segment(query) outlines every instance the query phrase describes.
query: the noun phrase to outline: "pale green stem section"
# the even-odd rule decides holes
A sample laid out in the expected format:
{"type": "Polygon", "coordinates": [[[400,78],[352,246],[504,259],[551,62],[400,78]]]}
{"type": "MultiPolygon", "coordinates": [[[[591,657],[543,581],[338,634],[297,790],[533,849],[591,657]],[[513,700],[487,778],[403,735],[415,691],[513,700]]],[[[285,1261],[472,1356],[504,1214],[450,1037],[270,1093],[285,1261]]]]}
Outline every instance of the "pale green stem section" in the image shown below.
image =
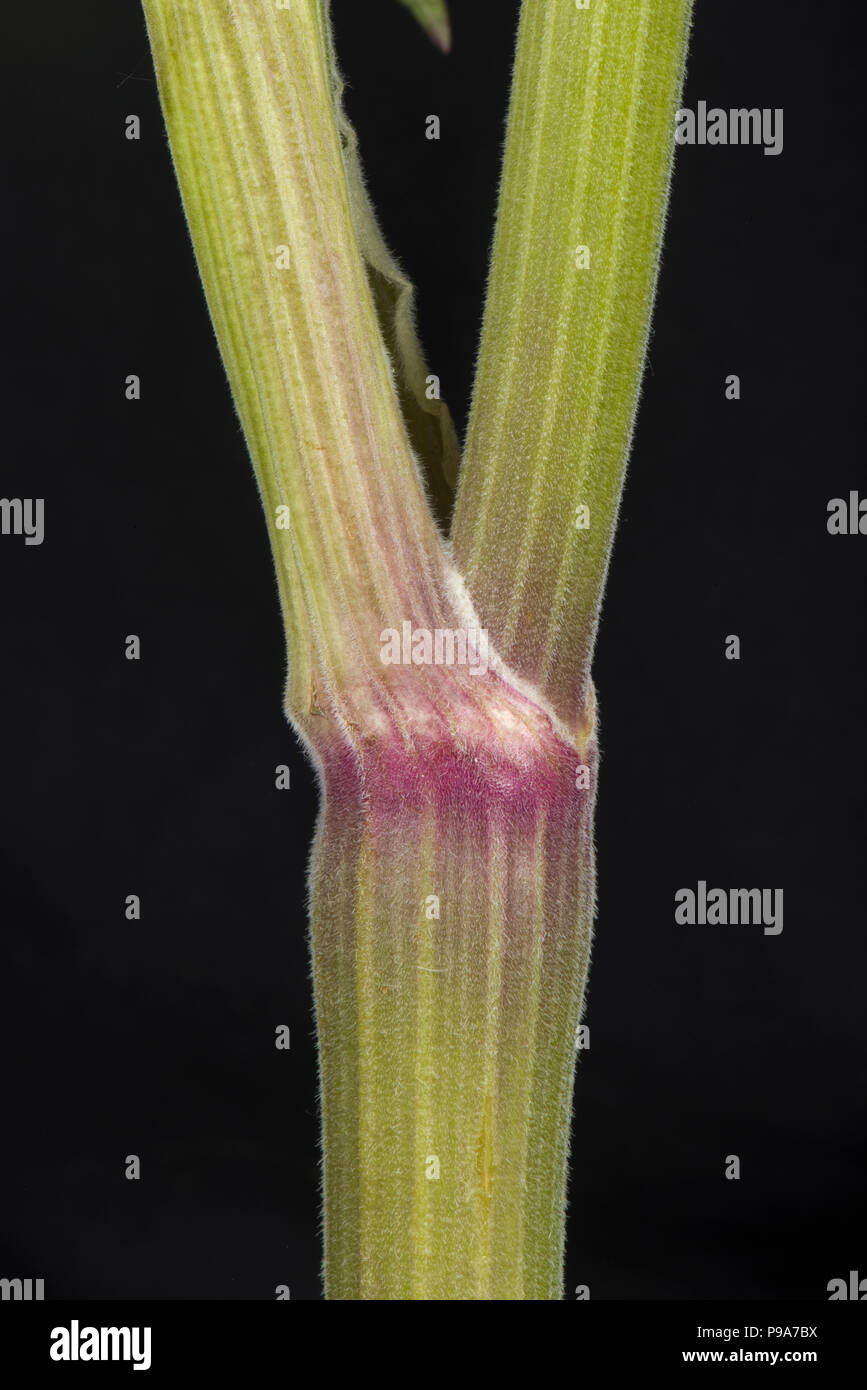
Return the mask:
{"type": "MultiPolygon", "coordinates": [[[[436,808],[436,794],[429,805],[403,805],[394,817],[358,806],[354,817],[326,809],[313,896],[314,964],[322,1078],[326,1294],[331,1299],[439,1300],[556,1299],[562,1296],[565,1197],[576,1036],[590,947],[593,908],[592,801],[579,798],[525,816],[436,808]]],[[[572,769],[564,762],[564,790],[572,769]]]]}
{"type": "Polygon", "coordinates": [[[560,1296],[574,1050],[594,919],[592,822],[597,753],[586,665],[635,396],[654,278],[687,13],[685,0],[617,5],[592,0],[589,16],[558,0],[525,4],[495,260],[455,543],[494,646],[486,675],[438,665],[382,665],[379,632],[407,621],[427,630],[474,623],[426,501],[419,465],[449,471],[455,443],[447,415],[422,400],[426,369],[412,324],[410,289],[383,246],[342,116],[326,9],[315,0],[143,0],[170,142],[202,281],[265,506],[290,648],[288,712],[317,760],[324,800],[311,869],[311,933],[321,1071],[326,1292],[334,1299],[549,1299],[560,1296]],[[594,520],[580,543],[571,536],[568,509],[588,495],[594,520]],[[496,648],[568,718],[571,730],[497,659],[496,648]],[[591,246],[591,271],[568,270],[578,235],[591,246]],[[479,511],[478,543],[468,514],[479,511]]]}
{"type": "Polygon", "coordinates": [[[407,617],[435,626],[444,612],[445,555],[424,496],[397,399],[393,364],[386,350],[352,216],[352,193],[335,114],[335,86],[327,18],[317,0],[296,0],[286,9],[250,0],[143,0],[172,153],[206,297],[261,491],[273,547],[291,654],[288,706],[299,724],[321,708],[340,713],[342,692],[380,683],[379,632],[407,617]]]}
{"type": "Polygon", "coordinates": [[[581,719],[611,541],[631,438],[655,288],[691,8],[690,0],[593,0],[582,10],[570,0],[525,0],[522,10],[496,233],[476,383],[453,527],[455,555],[481,616],[505,660],[547,698],[570,728],[581,719]]]}

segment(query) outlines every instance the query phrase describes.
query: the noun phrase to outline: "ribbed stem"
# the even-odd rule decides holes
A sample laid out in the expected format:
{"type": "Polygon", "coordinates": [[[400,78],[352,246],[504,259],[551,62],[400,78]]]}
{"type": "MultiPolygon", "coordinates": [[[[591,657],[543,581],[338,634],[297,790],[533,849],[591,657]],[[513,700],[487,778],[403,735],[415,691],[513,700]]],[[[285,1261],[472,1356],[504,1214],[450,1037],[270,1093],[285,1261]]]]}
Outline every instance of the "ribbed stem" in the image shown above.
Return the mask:
{"type": "MultiPolygon", "coordinates": [[[[311,869],[311,927],[322,1089],[326,1293],[333,1298],[439,1299],[558,1298],[561,1288],[565,1190],[574,1054],[593,920],[592,816],[597,760],[589,656],[652,299],[689,0],[592,1],[588,15],[553,0],[524,4],[499,223],[477,388],[455,526],[456,553],[479,607],[478,616],[432,520],[416,464],[451,475],[455,443],[446,412],[424,400],[425,367],[411,321],[408,286],[387,254],[361,184],[352,135],[342,118],[326,8],[319,0],[143,0],[172,151],[207,299],[264,502],[289,640],[288,711],[320,770],[324,804],[311,869]],[[492,636],[487,666],[382,661],[383,630],[492,636]],[[570,533],[572,504],[589,496],[595,526],[584,546],[570,533]],[[569,268],[577,235],[590,244],[595,274],[579,286],[569,268]]],[[[436,24],[441,5],[411,3],[436,24]]]]}
{"type": "MultiPolygon", "coordinates": [[[[427,626],[449,625],[448,564],[422,488],[398,402],[394,364],[387,351],[353,215],[355,203],[368,243],[377,232],[360,200],[347,134],[341,128],[327,17],[317,0],[296,0],[286,9],[247,0],[143,0],[175,166],[206,296],[261,491],[274,553],[291,654],[289,709],[301,726],[318,707],[342,716],[344,691],[360,684],[372,690],[380,680],[379,631],[407,617],[427,626]]],[[[378,291],[390,270],[383,247],[376,245],[378,291]]]]}
{"type": "Polygon", "coordinates": [[[584,703],[603,585],[631,436],[652,306],[674,146],[675,115],[682,80],[691,0],[591,0],[586,10],[567,0],[526,0],[522,8],[495,241],[473,404],[453,523],[455,558],[481,616],[504,660],[547,699],[570,728],[584,703]]]}
{"type": "Polygon", "coordinates": [[[592,791],[576,788],[576,766],[583,761],[595,786],[595,739],[580,750],[566,741],[532,703],[499,681],[483,712],[467,711],[475,738],[461,748],[438,732],[408,755],[398,739],[387,736],[349,758],[343,744],[323,749],[325,808],[312,881],[312,936],[321,1072],[327,1297],[346,1299],[549,1299],[561,1297],[564,1203],[576,1031],[588,961],[593,910],[592,791]]]}

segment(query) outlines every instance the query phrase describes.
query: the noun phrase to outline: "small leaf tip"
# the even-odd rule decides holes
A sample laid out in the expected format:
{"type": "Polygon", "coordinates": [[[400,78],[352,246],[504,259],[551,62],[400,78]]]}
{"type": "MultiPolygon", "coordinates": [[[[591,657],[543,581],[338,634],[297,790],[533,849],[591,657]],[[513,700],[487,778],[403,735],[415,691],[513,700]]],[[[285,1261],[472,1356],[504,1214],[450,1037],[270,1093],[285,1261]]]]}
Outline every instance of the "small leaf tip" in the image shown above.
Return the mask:
{"type": "Polygon", "coordinates": [[[450,25],[447,18],[444,22],[432,24],[428,30],[431,39],[444,55],[450,53],[452,45],[452,37],[450,25]]]}
{"type": "Polygon", "coordinates": [[[400,0],[410,11],[435,45],[443,54],[448,54],[452,47],[452,32],[446,0],[400,0]]]}

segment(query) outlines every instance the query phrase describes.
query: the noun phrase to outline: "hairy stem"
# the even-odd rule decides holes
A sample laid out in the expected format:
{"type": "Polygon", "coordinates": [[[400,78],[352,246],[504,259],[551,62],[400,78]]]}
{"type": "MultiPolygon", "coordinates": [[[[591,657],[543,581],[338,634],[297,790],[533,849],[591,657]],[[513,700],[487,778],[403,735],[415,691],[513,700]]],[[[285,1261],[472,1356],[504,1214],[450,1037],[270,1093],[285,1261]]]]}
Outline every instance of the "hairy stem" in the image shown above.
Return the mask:
{"type": "MultiPolygon", "coordinates": [[[[312,713],[329,705],[339,715],[346,690],[380,681],[379,632],[403,611],[432,625],[447,618],[446,556],[427,504],[397,398],[394,364],[386,346],[352,209],[358,194],[344,160],[327,17],[317,0],[295,0],[287,10],[249,0],[143,0],[172,154],[208,304],[259,485],[272,544],[291,654],[288,709],[303,731],[312,713]]],[[[376,262],[376,285],[388,282],[389,263],[383,250],[376,262]]],[[[367,220],[363,232],[369,244],[377,231],[367,220]]]]}
{"type": "Polygon", "coordinates": [[[326,1288],[329,1299],[555,1299],[561,1296],[565,1196],[575,1040],[589,955],[593,910],[592,804],[596,765],[595,740],[579,752],[556,732],[544,712],[501,681],[479,698],[451,689],[460,734],[451,738],[444,723],[417,734],[409,752],[389,730],[350,758],[342,741],[325,753],[326,804],[312,884],[314,967],[322,1078],[326,1288]]]}
{"type": "Polygon", "coordinates": [[[522,8],[496,233],[474,398],[453,524],[455,556],[482,618],[504,660],[539,689],[572,728],[584,707],[602,590],[631,436],[648,333],[674,146],[674,123],[682,79],[691,0],[592,0],[581,10],[570,0],[526,0],[522,8]]]}
{"type": "MultiPolygon", "coordinates": [[[[265,507],[290,650],[286,709],[320,773],[322,805],[310,871],[311,937],[321,1075],[326,1295],[340,1299],[519,1299],[560,1297],[575,1036],[588,964],[594,905],[592,820],[598,758],[589,653],[644,346],[667,178],[688,0],[592,1],[589,19],[561,0],[528,0],[524,5],[501,206],[479,376],[454,532],[457,567],[434,522],[422,475],[442,513],[457,451],[447,411],[425,399],[425,364],[412,322],[410,287],[387,252],[363,188],[353,135],[342,114],[326,3],[294,0],[284,8],[254,0],[143,0],[170,144],[204,289],[265,507]],[[559,513],[580,495],[591,497],[595,529],[582,549],[559,513]],[[578,284],[563,264],[578,228],[596,256],[592,278],[578,284]]],[[[409,7],[436,27],[445,6],[413,0],[409,7]]]]}

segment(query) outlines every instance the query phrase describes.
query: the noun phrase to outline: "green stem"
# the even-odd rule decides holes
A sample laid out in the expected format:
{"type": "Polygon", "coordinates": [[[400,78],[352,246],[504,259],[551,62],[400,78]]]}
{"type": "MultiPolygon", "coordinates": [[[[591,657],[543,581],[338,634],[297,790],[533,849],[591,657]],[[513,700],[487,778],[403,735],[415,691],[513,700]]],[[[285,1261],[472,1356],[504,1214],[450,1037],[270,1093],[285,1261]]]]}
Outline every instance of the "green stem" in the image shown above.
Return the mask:
{"type": "Polygon", "coordinates": [[[495,241],[474,398],[453,523],[454,556],[502,658],[546,698],[571,728],[584,708],[601,597],[631,437],[655,287],[674,145],[675,116],[682,80],[691,0],[588,0],[588,8],[578,10],[571,0],[525,0],[522,10],[495,241]]]}
{"type": "MultiPolygon", "coordinates": [[[[426,501],[394,387],[406,363],[389,355],[371,284],[381,297],[393,269],[360,193],[360,177],[338,123],[338,95],[327,17],[317,0],[294,0],[286,10],[248,0],[143,0],[176,172],[211,316],[259,484],[273,550],[291,657],[287,707],[305,737],[321,708],[343,718],[350,692],[380,685],[379,632],[404,611],[433,627],[449,617],[450,567],[426,501]],[[365,250],[376,260],[369,279],[365,250]]],[[[405,286],[395,275],[390,307],[396,316],[394,353],[411,349],[405,286]]],[[[417,352],[412,364],[414,390],[423,376],[417,352]]]]}
{"type": "Polygon", "coordinates": [[[597,757],[589,651],[643,352],[673,137],[670,125],[682,60],[688,0],[592,1],[589,19],[561,0],[526,0],[522,21],[501,206],[479,376],[454,532],[459,572],[432,519],[420,473],[450,472],[455,442],[446,411],[424,400],[425,366],[411,320],[410,288],[388,255],[363,189],[352,134],[342,116],[327,11],[317,0],[292,0],[287,8],[251,0],[143,0],[170,142],[203,285],[265,506],[289,642],[288,712],[321,774],[322,808],[310,872],[311,934],[321,1075],[326,1291],[330,1298],[516,1299],[560,1297],[575,1031],[586,977],[594,907],[592,823],[597,757]],[[466,572],[492,640],[486,663],[382,662],[383,629],[476,635],[481,624],[460,575],[466,572]],[[589,545],[577,547],[561,512],[585,494],[595,510],[589,545]],[[579,227],[595,256],[593,276],[579,284],[563,262],[579,227]]]}
{"type": "MultiPolygon", "coordinates": [[[[555,1299],[561,1296],[566,1178],[576,1037],[590,946],[593,910],[592,791],[575,790],[576,751],[556,735],[544,715],[504,687],[467,748],[451,747],[438,736],[429,755],[406,755],[390,740],[367,750],[362,770],[327,769],[325,811],[312,882],[312,934],[323,1109],[326,1292],[331,1299],[555,1299]]],[[[582,754],[595,786],[595,743],[582,754]]]]}

